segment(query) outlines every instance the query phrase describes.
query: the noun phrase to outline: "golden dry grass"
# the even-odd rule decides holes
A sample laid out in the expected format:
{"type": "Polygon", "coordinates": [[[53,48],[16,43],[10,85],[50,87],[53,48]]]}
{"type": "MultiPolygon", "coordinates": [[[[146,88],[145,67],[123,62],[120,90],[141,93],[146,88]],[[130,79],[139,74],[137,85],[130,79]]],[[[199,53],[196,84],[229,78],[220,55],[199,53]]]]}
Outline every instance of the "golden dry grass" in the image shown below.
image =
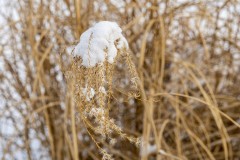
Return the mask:
{"type": "Polygon", "coordinates": [[[1,21],[0,28],[0,110],[0,159],[52,159],[97,160],[112,154],[113,159],[135,160],[140,159],[144,160],[151,159],[164,160],[185,159],[236,160],[240,159],[240,39],[239,29],[240,15],[240,1],[234,0],[209,1],[205,0],[198,1],[146,0],[134,0],[122,1],[100,0],[93,1],[81,0],[55,0],[51,1],[16,0],[12,1],[0,1],[2,5],[0,12],[1,21]],[[115,64],[106,68],[97,67],[89,70],[78,67],[79,60],[72,59],[71,53],[78,41],[81,34],[94,23],[102,20],[115,21],[123,28],[123,32],[129,43],[130,49],[120,56],[115,64]],[[83,87],[86,79],[90,81],[91,85],[98,88],[102,82],[102,72],[106,75],[108,91],[106,95],[98,93],[100,99],[88,102],[82,99],[78,89],[83,87]],[[97,104],[105,110],[106,121],[101,121],[101,115],[94,118],[85,116],[85,112],[90,113],[92,106],[97,104]],[[137,138],[141,139],[141,146],[134,145],[139,142],[137,138]],[[98,129],[103,123],[106,128],[98,129]],[[138,82],[134,81],[137,76],[138,82]]]}

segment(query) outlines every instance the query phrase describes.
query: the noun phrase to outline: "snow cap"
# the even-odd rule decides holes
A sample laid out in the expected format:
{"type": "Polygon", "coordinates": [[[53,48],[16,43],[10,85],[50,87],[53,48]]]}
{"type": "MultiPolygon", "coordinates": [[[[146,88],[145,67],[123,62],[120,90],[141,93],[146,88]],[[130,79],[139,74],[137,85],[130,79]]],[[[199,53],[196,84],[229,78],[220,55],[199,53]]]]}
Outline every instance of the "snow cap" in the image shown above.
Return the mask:
{"type": "Polygon", "coordinates": [[[88,68],[94,67],[98,64],[102,64],[106,59],[109,63],[113,63],[115,58],[117,55],[117,50],[120,49],[128,49],[128,43],[126,39],[122,34],[122,30],[118,25],[116,22],[104,21],[102,21],[97,23],[92,27],[85,31],[80,37],[80,41],[75,48],[74,53],[73,51],[73,56],[77,56],[82,58],[82,65],[88,68]]]}

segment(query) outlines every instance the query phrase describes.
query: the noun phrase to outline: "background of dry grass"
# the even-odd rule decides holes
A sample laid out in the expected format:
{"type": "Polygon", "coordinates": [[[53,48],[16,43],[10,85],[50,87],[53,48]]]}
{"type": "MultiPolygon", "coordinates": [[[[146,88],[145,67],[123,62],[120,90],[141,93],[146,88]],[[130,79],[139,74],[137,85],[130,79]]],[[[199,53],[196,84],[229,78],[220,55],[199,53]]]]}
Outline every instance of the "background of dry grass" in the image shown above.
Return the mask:
{"type": "Polygon", "coordinates": [[[84,0],[25,0],[19,0],[7,1],[1,0],[0,51],[0,158],[5,159],[92,159],[96,160],[102,158],[96,146],[90,137],[75,108],[72,92],[67,86],[64,74],[71,63],[69,56],[81,33],[94,23],[103,20],[115,21],[121,26],[130,46],[130,50],[140,78],[140,97],[136,99],[125,96],[121,93],[120,89],[127,91],[129,86],[129,81],[125,79],[127,70],[124,63],[116,72],[117,85],[113,88],[114,96],[111,101],[110,117],[114,118],[116,123],[129,135],[142,138],[144,145],[139,148],[116,135],[117,145],[109,145],[108,141],[96,136],[101,146],[107,150],[116,159],[133,160],[140,159],[144,160],[149,159],[217,159],[236,160],[240,159],[240,43],[239,25],[240,21],[240,1],[236,0],[191,1],[175,0],[129,0],[125,1],[101,0],[90,1],[84,0]]]}

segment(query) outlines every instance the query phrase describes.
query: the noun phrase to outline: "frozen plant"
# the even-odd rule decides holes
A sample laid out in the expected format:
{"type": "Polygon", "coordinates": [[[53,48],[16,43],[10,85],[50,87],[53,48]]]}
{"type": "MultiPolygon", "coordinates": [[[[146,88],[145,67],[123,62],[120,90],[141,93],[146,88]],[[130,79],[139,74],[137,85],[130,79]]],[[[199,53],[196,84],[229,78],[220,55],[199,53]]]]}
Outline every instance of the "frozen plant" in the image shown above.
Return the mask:
{"type": "MultiPolygon", "coordinates": [[[[116,22],[101,21],[88,29],[80,36],[80,41],[76,46],[73,52],[73,62],[70,69],[72,74],[68,78],[68,84],[73,86],[68,88],[74,88],[74,102],[80,114],[79,115],[87,130],[92,130],[88,133],[99,149],[102,150],[102,146],[98,145],[99,141],[108,141],[110,145],[114,145],[119,138],[127,139],[129,142],[134,143],[138,146],[139,142],[138,138],[129,135],[123,132],[122,128],[118,126],[110,116],[109,111],[112,106],[111,102],[113,98],[113,85],[117,86],[117,84],[113,84],[113,78],[116,78],[118,72],[115,70],[117,65],[123,61],[123,65],[127,67],[129,82],[131,81],[132,86],[136,86],[138,81],[138,76],[134,64],[131,60],[130,54],[128,52],[128,44],[126,38],[122,35],[122,31],[116,22]],[[117,134],[120,137],[112,137],[117,134]],[[97,138],[94,137],[98,134],[97,138]]],[[[107,152],[103,150],[102,154],[104,159],[108,160],[113,158],[107,152]]],[[[125,95],[132,95],[129,93],[125,93],[125,95]]]]}

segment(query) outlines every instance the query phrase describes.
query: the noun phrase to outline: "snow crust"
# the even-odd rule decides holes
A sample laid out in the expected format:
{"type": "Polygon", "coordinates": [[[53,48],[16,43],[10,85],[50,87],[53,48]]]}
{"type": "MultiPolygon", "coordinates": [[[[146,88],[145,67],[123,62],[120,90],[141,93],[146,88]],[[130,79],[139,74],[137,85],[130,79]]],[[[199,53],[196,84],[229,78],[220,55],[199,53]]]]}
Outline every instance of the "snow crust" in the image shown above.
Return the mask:
{"type": "Polygon", "coordinates": [[[102,64],[106,59],[109,63],[113,63],[115,58],[117,55],[118,49],[128,49],[128,43],[126,39],[122,34],[122,30],[118,25],[116,22],[104,21],[102,21],[97,23],[92,27],[85,31],[80,37],[80,41],[75,48],[74,53],[73,51],[73,56],[77,56],[82,58],[82,65],[88,68],[94,67],[98,64],[102,64]]]}

